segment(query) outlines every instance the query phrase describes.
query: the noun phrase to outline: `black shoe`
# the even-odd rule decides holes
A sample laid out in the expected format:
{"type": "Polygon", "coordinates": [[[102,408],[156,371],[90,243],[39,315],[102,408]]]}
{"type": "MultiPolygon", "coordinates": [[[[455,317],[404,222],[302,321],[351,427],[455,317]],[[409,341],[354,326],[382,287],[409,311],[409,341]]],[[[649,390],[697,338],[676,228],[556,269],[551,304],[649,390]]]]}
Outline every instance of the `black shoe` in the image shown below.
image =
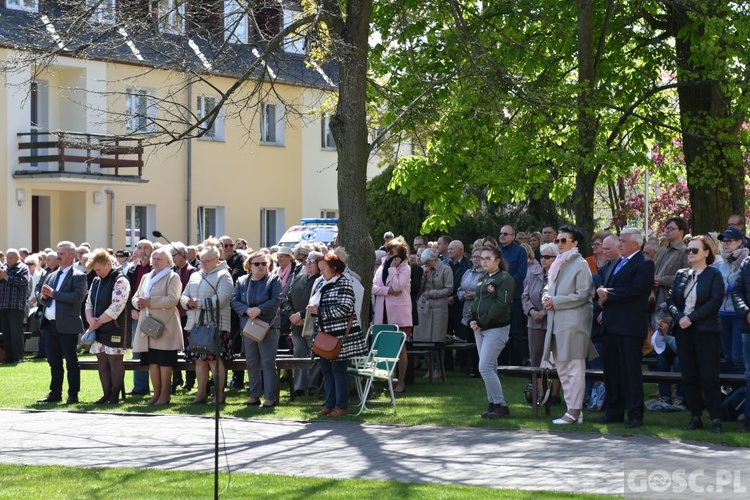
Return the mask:
{"type": "Polygon", "coordinates": [[[495,405],[493,403],[489,403],[488,408],[486,411],[481,413],[481,418],[488,418],[488,414],[492,411],[493,411],[495,405]]]}
{"type": "Polygon", "coordinates": [[[102,397],[94,402],[93,404],[105,404],[109,402],[110,396],[105,395],[105,396],[102,397]]]}
{"type": "Polygon", "coordinates": [[[624,419],[606,415],[604,416],[593,419],[593,422],[598,423],[622,423],[624,419]]]}
{"type": "Polygon", "coordinates": [[[150,391],[144,391],[146,392],[140,391],[130,390],[132,391],[127,392],[126,394],[130,396],[141,395],[149,395],[150,393],[150,391]]]}
{"type": "Polygon", "coordinates": [[[497,404],[493,405],[493,409],[487,413],[487,417],[486,418],[490,419],[505,418],[510,416],[509,407],[497,404]]]}
{"type": "Polygon", "coordinates": [[[301,397],[305,396],[306,392],[304,390],[300,389],[296,390],[295,389],[293,393],[294,397],[301,397]]]}
{"type": "Polygon", "coordinates": [[[692,418],[688,424],[683,427],[683,430],[693,430],[702,429],[703,427],[703,423],[701,418],[699,417],[692,417],[692,418]]]}
{"type": "Polygon", "coordinates": [[[624,427],[628,429],[631,429],[640,427],[643,425],[643,421],[640,419],[632,418],[634,419],[630,419],[625,423],[624,427]]]}
{"type": "Polygon", "coordinates": [[[720,419],[713,419],[712,422],[712,432],[719,434],[723,432],[722,424],[720,419]]]}
{"type": "Polygon", "coordinates": [[[561,398],[558,396],[550,396],[549,399],[549,404],[553,406],[556,405],[560,405],[561,403],[561,398]]]}
{"type": "Polygon", "coordinates": [[[56,396],[50,393],[45,397],[37,400],[38,403],[50,403],[61,402],[62,400],[61,396],[56,396]]]}
{"type": "Polygon", "coordinates": [[[72,395],[67,398],[65,404],[68,405],[77,404],[79,403],[79,399],[77,395],[72,395]]]}
{"type": "Polygon", "coordinates": [[[31,359],[35,360],[46,359],[46,355],[44,354],[38,354],[34,356],[31,359]]]}

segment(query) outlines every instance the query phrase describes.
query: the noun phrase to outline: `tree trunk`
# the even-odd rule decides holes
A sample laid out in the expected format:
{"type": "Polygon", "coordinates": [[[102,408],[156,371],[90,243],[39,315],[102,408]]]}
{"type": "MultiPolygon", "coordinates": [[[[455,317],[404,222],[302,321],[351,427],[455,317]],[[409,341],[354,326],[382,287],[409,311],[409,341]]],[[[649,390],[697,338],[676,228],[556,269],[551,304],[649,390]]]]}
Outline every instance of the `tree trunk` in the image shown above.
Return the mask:
{"type": "Polygon", "coordinates": [[[578,108],[578,142],[579,156],[575,190],[576,224],[584,234],[584,241],[579,243],[579,249],[584,256],[590,253],[590,239],[594,231],[594,191],[599,169],[590,163],[595,153],[597,129],[596,117],[591,106],[592,99],[594,92],[595,76],[593,38],[593,3],[589,0],[578,0],[577,6],[578,50],[578,79],[580,86],[580,91],[577,104],[578,108]]]}
{"type": "Polygon", "coordinates": [[[366,177],[369,152],[366,113],[366,93],[367,87],[366,74],[368,50],[369,24],[372,11],[372,0],[348,0],[346,18],[342,24],[342,32],[333,35],[341,45],[335,53],[339,67],[338,100],[336,111],[330,122],[330,128],[335,140],[338,156],[339,245],[346,247],[350,259],[349,264],[362,278],[365,294],[361,315],[363,323],[368,323],[374,256],[374,249],[367,225],[366,177]]]}
{"type": "Polygon", "coordinates": [[[744,214],[745,194],[745,175],[740,150],[737,144],[741,122],[731,114],[731,97],[725,94],[718,81],[703,78],[707,71],[695,61],[692,43],[702,43],[702,25],[697,31],[698,36],[683,37],[679,35],[681,30],[692,25],[693,21],[683,6],[676,2],[671,11],[677,61],[677,79],[682,83],[691,83],[678,88],[680,115],[687,179],[692,210],[691,229],[693,234],[700,234],[725,228],[730,214],[744,214]]]}

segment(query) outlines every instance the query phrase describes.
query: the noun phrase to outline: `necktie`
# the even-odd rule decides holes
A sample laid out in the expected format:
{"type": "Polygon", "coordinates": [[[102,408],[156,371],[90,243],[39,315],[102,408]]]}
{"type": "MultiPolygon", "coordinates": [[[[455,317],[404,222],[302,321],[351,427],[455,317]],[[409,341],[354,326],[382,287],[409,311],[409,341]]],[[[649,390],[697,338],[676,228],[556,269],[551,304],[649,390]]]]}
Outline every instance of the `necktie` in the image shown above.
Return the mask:
{"type": "Polygon", "coordinates": [[[622,258],[616,267],[613,274],[617,274],[623,266],[627,263],[628,259],[626,258],[622,258]]]}
{"type": "MultiPolygon", "coordinates": [[[[53,298],[48,298],[45,303],[45,317],[49,320],[54,321],[56,312],[55,302],[53,298]]],[[[59,269],[55,274],[49,285],[55,291],[59,280],[62,273],[59,269]]]]}

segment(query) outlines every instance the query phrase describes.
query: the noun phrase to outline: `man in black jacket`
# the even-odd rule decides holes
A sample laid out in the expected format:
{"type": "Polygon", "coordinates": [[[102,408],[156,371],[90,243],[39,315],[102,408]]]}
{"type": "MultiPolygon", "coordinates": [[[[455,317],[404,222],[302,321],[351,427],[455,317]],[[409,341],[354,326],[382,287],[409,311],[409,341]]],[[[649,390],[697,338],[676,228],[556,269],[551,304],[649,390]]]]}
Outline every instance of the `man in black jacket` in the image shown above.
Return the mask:
{"type": "MultiPolygon", "coordinates": [[[[746,394],[750,394],[750,257],[746,257],[740,266],[739,274],[733,286],[732,292],[732,298],[737,316],[741,319],[741,328],[745,370],[746,394]]],[[[744,427],[745,431],[750,432],[750,398],[745,397],[744,416],[745,414],[744,427]]]]}
{"type": "Polygon", "coordinates": [[[627,412],[626,428],[635,428],[643,425],[644,406],[643,385],[641,368],[642,358],[641,348],[648,334],[648,302],[653,287],[655,270],[654,262],[646,259],[641,250],[643,235],[639,228],[624,228],[619,236],[620,248],[622,256],[603,285],[597,289],[598,302],[602,309],[602,342],[606,397],[605,402],[605,416],[597,420],[601,422],[623,422],[623,412],[627,412]]]}

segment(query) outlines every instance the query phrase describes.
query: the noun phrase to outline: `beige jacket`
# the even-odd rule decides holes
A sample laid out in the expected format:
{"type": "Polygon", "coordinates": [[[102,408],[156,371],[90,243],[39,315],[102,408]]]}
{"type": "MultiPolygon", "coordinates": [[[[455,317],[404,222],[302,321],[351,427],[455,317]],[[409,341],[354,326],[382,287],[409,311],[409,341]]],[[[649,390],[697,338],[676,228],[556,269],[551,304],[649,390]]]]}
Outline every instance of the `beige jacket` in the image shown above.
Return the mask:
{"type": "MultiPolygon", "coordinates": [[[[151,291],[149,314],[166,325],[161,337],[157,339],[150,338],[141,331],[141,325],[147,316],[144,310],[140,312],[136,331],[133,341],[133,352],[146,352],[150,349],[171,350],[184,350],[182,329],[179,314],[177,307],[182,289],[180,278],[176,273],[172,272],[156,283],[151,291]]],[[[137,299],[144,296],[146,279],[142,279],[138,289],[132,299],[132,305],[137,309],[137,299]]]]}

